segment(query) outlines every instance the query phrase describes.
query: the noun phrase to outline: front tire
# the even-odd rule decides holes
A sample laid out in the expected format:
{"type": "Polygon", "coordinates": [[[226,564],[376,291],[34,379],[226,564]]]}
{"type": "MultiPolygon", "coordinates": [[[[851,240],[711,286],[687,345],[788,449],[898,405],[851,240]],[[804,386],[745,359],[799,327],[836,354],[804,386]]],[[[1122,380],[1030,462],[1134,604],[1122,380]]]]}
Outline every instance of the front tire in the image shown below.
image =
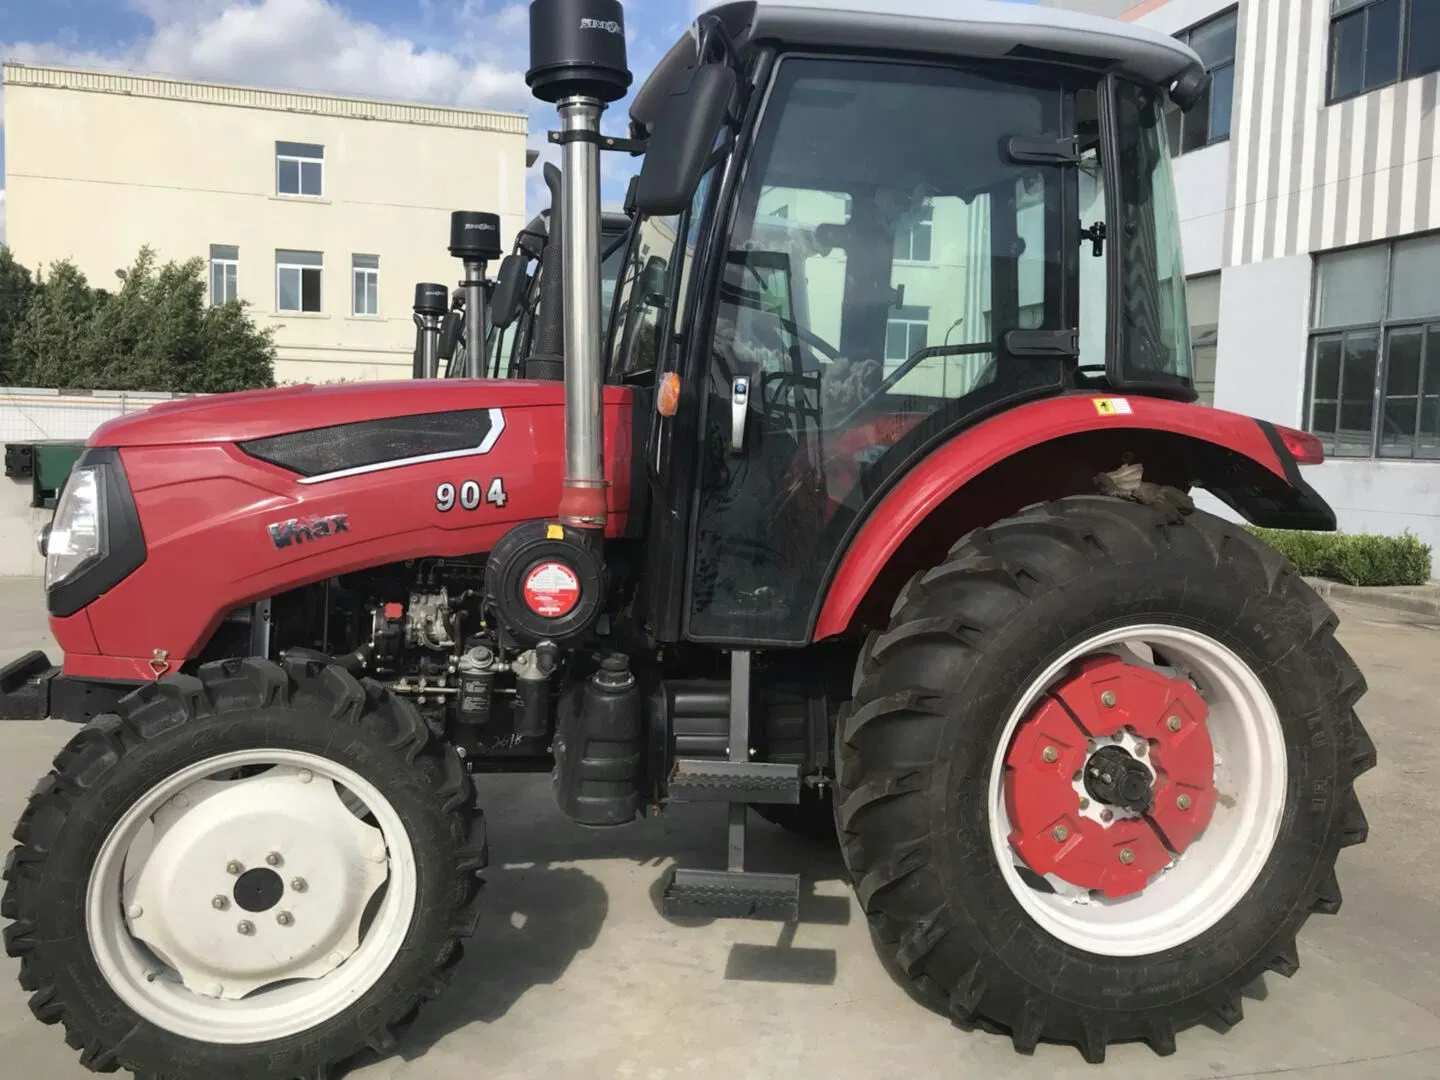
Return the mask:
{"type": "Polygon", "coordinates": [[[1206,1020],[1230,1026],[1241,1018],[1240,990],[1267,969],[1289,976],[1298,966],[1295,937],[1310,913],[1339,910],[1334,864],[1341,847],[1363,841],[1367,829],[1352,782],[1375,762],[1374,749],[1352,708],[1365,689],[1363,677],[1333,636],[1336,619],[1285,560],[1238,528],[1209,515],[1097,497],[1075,497],[1032,509],[961,539],[942,565],[914,577],[898,599],[888,631],[871,636],[859,659],[854,697],[837,730],[837,815],[844,857],[880,948],[894,966],[963,1023],[1005,1029],[1023,1053],[1043,1039],[1077,1044],[1088,1061],[1100,1061],[1111,1041],[1146,1040],[1159,1054],[1173,1052],[1176,1031],[1206,1020]],[[1192,717],[1169,703],[1158,717],[1101,734],[1080,722],[1152,692],[1190,700],[1214,741],[1214,756],[1182,761],[1167,732],[1189,732],[1192,717]],[[1097,748],[1153,785],[1133,806],[1087,785],[1097,748]],[[1094,689],[1120,660],[1126,663],[1120,696],[1094,689]],[[1199,816],[1194,835],[1183,835],[1176,804],[1199,816]],[[1148,645],[1121,646],[1133,634],[1148,645]]]}
{"type": "Polygon", "coordinates": [[[78,733],[60,753],[21,817],[4,876],[5,951],[21,960],[21,981],[37,1019],[65,1025],[67,1041],[95,1072],[125,1067],[144,1077],[205,1076],[219,1080],[322,1079],[366,1048],[387,1053],[421,1006],[441,991],[475,925],[485,835],[468,776],[452,746],[432,737],[411,705],[335,666],[302,658],[279,664],[249,659],[222,661],[145,686],[78,733]]]}

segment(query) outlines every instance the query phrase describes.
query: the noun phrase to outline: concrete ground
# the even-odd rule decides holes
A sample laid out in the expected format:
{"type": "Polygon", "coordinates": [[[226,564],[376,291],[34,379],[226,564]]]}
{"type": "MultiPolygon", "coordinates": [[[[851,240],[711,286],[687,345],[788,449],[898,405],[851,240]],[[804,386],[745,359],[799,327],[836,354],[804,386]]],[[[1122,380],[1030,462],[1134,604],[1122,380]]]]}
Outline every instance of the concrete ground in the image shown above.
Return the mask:
{"type": "MultiPolygon", "coordinates": [[[[724,832],[720,808],[690,807],[615,832],[588,833],[558,815],[545,777],[496,777],[484,780],[492,849],[485,917],[450,992],[427,1008],[395,1057],[358,1069],[356,1080],[467,1080],[471,1077],[653,1080],[818,1077],[861,1080],[1103,1077],[1107,1080],[1226,1080],[1280,1075],[1288,1080],[1415,1079],[1440,1077],[1440,749],[1435,733],[1440,686],[1440,621],[1406,623],[1403,616],[1341,602],[1342,638],[1365,670],[1372,689],[1360,706],[1382,762],[1358,784],[1371,824],[1370,841],[1341,855],[1342,913],[1313,919],[1299,941],[1302,969],[1292,981],[1268,975],[1245,1002],[1246,1020],[1224,1037],[1203,1027],[1182,1034],[1177,1055],[1161,1060],[1142,1044],[1113,1047],[1105,1067],[1087,1067],[1073,1048],[1043,1045],[1031,1059],[1016,1056],[1005,1038],[964,1032],[912,1002],[881,968],[837,861],[758,821],[752,831],[760,869],[804,869],[808,893],[801,923],[790,934],[776,924],[732,922],[679,925],[660,916],[656,900],[669,863],[710,866],[723,854],[724,832]]],[[[0,1075],[61,1080],[85,1076],[58,1030],[32,1020],[15,980],[16,962],[2,960],[0,975],[0,1075]]],[[[0,821],[8,830],[32,785],[71,730],[59,722],[0,725],[0,821]]],[[[0,663],[47,642],[37,582],[0,582],[0,663]]]]}

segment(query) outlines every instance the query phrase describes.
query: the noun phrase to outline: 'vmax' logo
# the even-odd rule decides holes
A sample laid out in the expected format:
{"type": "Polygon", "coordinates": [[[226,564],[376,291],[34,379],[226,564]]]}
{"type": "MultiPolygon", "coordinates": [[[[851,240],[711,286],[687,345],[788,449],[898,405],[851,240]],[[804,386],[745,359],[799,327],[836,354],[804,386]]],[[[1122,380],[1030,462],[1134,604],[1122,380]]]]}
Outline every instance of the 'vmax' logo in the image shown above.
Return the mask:
{"type": "Polygon", "coordinates": [[[298,545],[307,541],[325,538],[341,533],[349,533],[348,514],[336,514],[304,520],[293,518],[285,522],[279,522],[268,525],[268,531],[276,549],[283,549],[294,544],[298,545]]]}

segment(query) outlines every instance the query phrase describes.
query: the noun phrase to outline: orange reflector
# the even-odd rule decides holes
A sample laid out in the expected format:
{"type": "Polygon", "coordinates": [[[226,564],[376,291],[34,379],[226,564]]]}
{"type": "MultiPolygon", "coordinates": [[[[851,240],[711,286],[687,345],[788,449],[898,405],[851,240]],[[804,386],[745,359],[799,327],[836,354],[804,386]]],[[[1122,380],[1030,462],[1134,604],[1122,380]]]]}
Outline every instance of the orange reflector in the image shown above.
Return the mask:
{"type": "Polygon", "coordinates": [[[656,403],[657,412],[663,417],[673,417],[678,409],[681,383],[678,373],[670,372],[662,377],[657,394],[656,403]]]}

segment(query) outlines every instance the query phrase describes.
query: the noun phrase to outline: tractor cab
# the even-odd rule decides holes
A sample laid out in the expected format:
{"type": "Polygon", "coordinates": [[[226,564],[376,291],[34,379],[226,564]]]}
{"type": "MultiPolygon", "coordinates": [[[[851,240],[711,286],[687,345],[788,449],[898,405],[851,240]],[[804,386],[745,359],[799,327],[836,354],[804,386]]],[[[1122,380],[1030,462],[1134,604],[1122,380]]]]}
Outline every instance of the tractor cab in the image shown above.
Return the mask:
{"type": "Polygon", "coordinates": [[[674,396],[675,411],[646,416],[653,487],[652,556],[671,571],[647,595],[654,627],[698,640],[802,643],[810,638],[822,591],[856,529],[911,466],[941,442],[1022,403],[1065,394],[1141,393],[1186,402],[1195,400],[1179,236],[1162,115],[1168,99],[1188,106],[1203,85],[1204,74],[1186,47],[1165,36],[1060,13],[1036,46],[1034,30],[1007,5],[975,5],[959,20],[734,2],[712,10],[667,55],[635,97],[631,123],[649,142],[636,193],[638,214],[616,297],[628,316],[611,324],[603,355],[608,381],[674,396]],[[665,553],[675,545],[665,524],[695,515],[691,575],[665,553]]]}

